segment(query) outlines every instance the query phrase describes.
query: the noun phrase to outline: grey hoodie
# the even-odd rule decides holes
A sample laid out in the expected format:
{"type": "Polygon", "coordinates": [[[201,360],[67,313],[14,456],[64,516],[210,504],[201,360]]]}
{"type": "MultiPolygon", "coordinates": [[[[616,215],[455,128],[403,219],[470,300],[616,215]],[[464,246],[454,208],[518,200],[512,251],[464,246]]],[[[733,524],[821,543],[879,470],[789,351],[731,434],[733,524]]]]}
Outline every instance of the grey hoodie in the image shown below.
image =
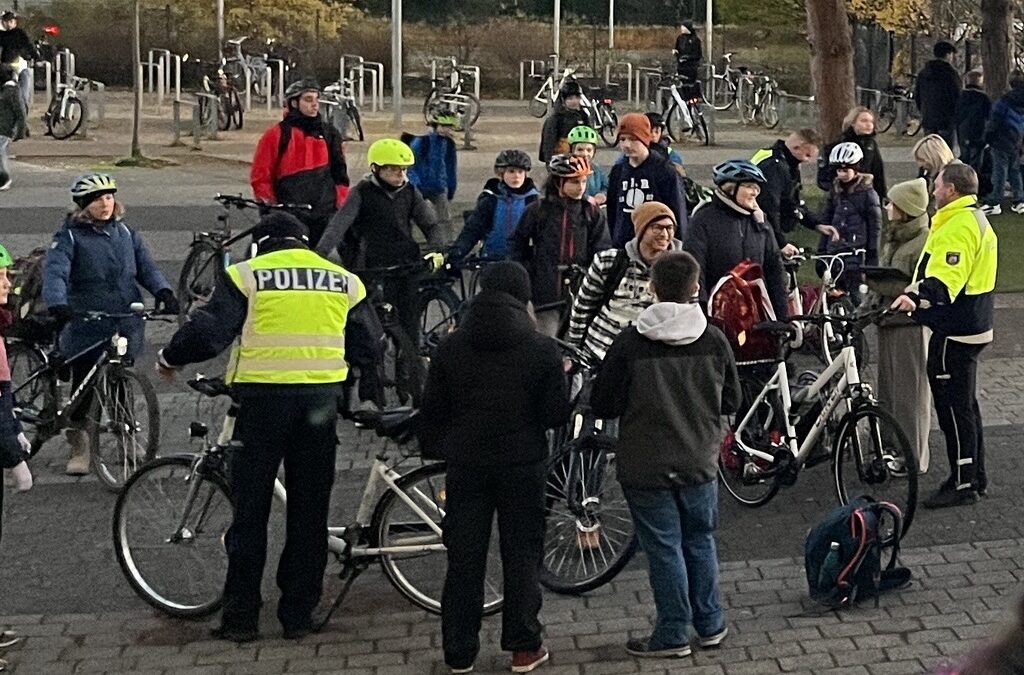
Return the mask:
{"type": "Polygon", "coordinates": [[[662,489],[681,486],[697,486],[716,479],[718,453],[723,436],[722,416],[736,411],[740,402],[740,384],[732,351],[722,331],[708,323],[698,304],[655,303],[640,314],[637,325],[623,330],[606,355],[592,394],[591,403],[595,415],[604,418],[621,417],[617,458],[618,476],[624,487],[635,489],[662,489]]]}

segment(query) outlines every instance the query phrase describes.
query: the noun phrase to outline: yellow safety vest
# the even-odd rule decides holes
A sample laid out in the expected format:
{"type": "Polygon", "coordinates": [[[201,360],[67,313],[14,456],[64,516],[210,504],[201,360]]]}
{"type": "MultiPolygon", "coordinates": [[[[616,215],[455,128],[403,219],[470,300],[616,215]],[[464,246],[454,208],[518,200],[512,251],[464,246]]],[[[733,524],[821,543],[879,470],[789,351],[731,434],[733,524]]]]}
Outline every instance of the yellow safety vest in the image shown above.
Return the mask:
{"type": "Polygon", "coordinates": [[[298,384],[329,384],[345,381],[349,368],[345,360],[344,335],[348,311],[366,297],[366,289],[356,276],[307,249],[294,248],[271,252],[231,266],[227,270],[227,275],[248,300],[248,312],[241,332],[232,350],[226,377],[227,383],[298,384]]]}

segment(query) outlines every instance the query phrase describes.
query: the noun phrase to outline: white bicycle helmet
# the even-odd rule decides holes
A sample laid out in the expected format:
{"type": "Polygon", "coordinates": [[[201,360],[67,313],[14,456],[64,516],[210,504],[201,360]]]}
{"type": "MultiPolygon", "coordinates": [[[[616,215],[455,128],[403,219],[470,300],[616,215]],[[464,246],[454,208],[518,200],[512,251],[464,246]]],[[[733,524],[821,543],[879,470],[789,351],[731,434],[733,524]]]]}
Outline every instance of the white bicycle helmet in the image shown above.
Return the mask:
{"type": "Polygon", "coordinates": [[[836,145],[832,148],[829,157],[829,164],[836,166],[857,166],[862,161],[864,156],[863,151],[858,144],[851,142],[844,142],[836,145]]]}
{"type": "Polygon", "coordinates": [[[72,185],[70,192],[72,200],[82,208],[98,195],[117,192],[117,185],[113,177],[108,174],[96,172],[79,176],[72,185]]]}

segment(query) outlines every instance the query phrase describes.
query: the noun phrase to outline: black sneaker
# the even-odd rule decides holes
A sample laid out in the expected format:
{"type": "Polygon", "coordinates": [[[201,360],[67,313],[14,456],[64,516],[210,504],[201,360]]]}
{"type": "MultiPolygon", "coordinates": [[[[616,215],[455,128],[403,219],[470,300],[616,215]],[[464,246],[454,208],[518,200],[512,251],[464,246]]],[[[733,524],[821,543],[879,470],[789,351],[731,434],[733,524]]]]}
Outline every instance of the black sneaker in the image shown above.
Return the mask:
{"type": "Polygon", "coordinates": [[[246,643],[258,640],[260,637],[258,629],[250,627],[240,627],[224,625],[212,630],[211,634],[214,638],[239,643],[246,643]]]}
{"type": "Polygon", "coordinates": [[[691,655],[691,648],[688,643],[674,646],[667,646],[654,643],[649,639],[631,639],[627,641],[626,649],[627,653],[633,656],[645,658],[679,658],[686,657],[691,655]]]}
{"type": "Polygon", "coordinates": [[[283,639],[296,640],[306,636],[313,632],[313,627],[311,622],[307,623],[283,627],[283,639]]]}
{"type": "Polygon", "coordinates": [[[923,502],[923,506],[928,509],[935,509],[960,506],[972,505],[978,502],[978,493],[972,488],[968,488],[960,490],[956,490],[943,487],[938,490],[923,502]]]}

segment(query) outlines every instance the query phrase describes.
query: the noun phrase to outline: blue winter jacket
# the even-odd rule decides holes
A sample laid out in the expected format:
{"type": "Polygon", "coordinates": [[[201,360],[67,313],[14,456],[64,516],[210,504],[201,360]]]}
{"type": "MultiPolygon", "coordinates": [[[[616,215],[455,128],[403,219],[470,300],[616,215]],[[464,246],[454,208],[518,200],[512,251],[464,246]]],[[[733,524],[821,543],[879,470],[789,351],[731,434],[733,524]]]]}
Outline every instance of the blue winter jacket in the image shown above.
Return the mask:
{"type": "MultiPolygon", "coordinates": [[[[69,217],[55,234],[44,263],[42,297],[47,306],[67,305],[75,312],[98,311],[114,313],[128,313],[131,304],[143,300],[139,284],[154,295],[170,286],[142,241],[141,236],[116,217],[102,224],[84,220],[73,220],[69,217]]],[[[128,355],[133,358],[142,352],[144,333],[143,321],[137,318],[117,320],[93,321],[71,320],[60,335],[59,347],[65,356],[70,357],[98,342],[107,339],[118,329],[129,340],[128,355]]]]}
{"type": "Polygon", "coordinates": [[[504,259],[508,253],[508,238],[515,229],[527,207],[538,199],[538,191],[529,176],[519,189],[513,191],[499,178],[488,179],[477,201],[476,207],[466,219],[464,227],[452,248],[451,256],[456,260],[460,260],[466,256],[478,242],[483,242],[481,256],[487,258],[504,259]]]}
{"type": "Polygon", "coordinates": [[[598,194],[607,194],[609,182],[608,173],[595,163],[591,163],[592,172],[587,181],[587,186],[585,196],[592,197],[598,194]]]}
{"type": "Polygon", "coordinates": [[[410,181],[425,195],[445,193],[450,201],[454,196],[457,185],[457,164],[456,147],[454,141],[431,130],[428,134],[414,137],[410,144],[415,156],[415,165],[409,168],[408,176],[410,181]]]}

